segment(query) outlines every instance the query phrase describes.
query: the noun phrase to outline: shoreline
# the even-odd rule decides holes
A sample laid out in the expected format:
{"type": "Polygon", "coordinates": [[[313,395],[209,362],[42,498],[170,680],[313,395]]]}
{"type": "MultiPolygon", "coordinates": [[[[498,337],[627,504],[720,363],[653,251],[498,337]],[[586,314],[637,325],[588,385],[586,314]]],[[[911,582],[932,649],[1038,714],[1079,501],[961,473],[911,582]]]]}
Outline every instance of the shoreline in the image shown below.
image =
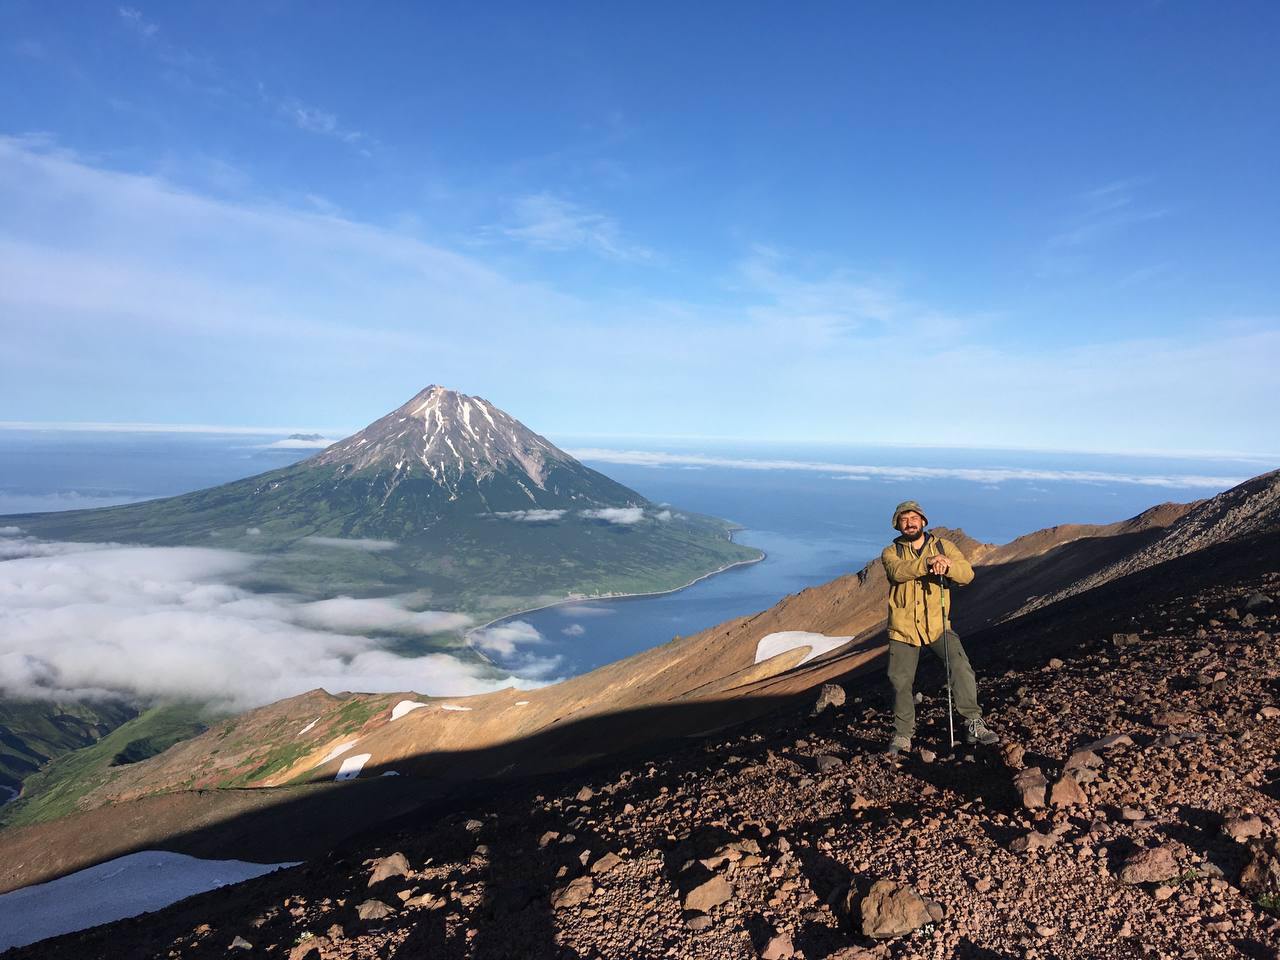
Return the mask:
{"type": "MultiPolygon", "coordinates": [[[[483,624],[466,630],[463,635],[465,640],[469,640],[472,633],[483,630],[503,621],[530,613],[570,604],[595,602],[605,600],[621,600],[645,598],[668,595],[685,590],[709,578],[739,567],[760,563],[768,559],[767,551],[760,550],[761,556],[753,559],[736,561],[701,575],[685,584],[671,589],[636,593],[620,593],[567,598],[501,615],[483,624]]],[[[732,530],[728,539],[733,540],[732,530]]]]}

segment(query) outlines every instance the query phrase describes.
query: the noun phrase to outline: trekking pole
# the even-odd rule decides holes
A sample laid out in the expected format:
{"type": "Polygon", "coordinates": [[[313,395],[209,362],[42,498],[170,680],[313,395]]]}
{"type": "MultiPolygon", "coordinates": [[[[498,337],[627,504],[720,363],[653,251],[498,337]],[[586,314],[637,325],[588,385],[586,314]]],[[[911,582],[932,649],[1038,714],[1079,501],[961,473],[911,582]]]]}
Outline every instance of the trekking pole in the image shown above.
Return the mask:
{"type": "Polygon", "coordinates": [[[953,751],[956,745],[954,730],[954,714],[952,702],[952,676],[949,649],[949,639],[951,632],[949,621],[949,606],[947,602],[947,596],[946,575],[939,574],[940,591],[940,600],[942,607],[944,626],[943,640],[944,644],[944,658],[946,669],[946,679],[950,746],[953,751]]]}

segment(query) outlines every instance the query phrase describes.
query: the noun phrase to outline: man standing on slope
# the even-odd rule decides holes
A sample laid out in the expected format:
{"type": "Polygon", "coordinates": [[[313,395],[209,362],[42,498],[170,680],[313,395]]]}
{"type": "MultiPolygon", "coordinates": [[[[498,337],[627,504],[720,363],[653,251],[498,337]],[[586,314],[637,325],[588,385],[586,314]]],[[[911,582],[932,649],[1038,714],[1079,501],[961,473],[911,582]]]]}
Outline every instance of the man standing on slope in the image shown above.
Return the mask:
{"type": "Polygon", "coordinates": [[[918,502],[909,500],[898,505],[893,514],[893,526],[900,534],[881,556],[889,581],[888,629],[889,643],[888,674],[894,693],[894,734],[887,751],[891,755],[910,750],[915,726],[914,680],[922,645],[941,660],[949,659],[957,710],[965,720],[966,742],[990,745],[999,739],[983,722],[978,704],[974,671],[956,634],[947,632],[950,602],[947,580],[963,586],[971,582],[974,575],[972,567],[955,544],[925,531],[927,520],[918,502]]]}

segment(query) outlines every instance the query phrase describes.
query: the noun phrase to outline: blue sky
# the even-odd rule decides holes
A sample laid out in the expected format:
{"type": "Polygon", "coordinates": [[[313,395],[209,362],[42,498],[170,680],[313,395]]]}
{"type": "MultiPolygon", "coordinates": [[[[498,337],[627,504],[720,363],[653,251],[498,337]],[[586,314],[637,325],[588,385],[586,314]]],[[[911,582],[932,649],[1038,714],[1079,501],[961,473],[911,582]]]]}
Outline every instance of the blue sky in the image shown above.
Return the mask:
{"type": "Polygon", "coordinates": [[[1280,142],[1280,8],[1273,3],[697,4],[50,4],[0,0],[0,420],[359,428],[432,382],[486,397],[545,434],[960,444],[1110,450],[1277,452],[1273,375],[1280,356],[1276,173],[1280,142]]]}

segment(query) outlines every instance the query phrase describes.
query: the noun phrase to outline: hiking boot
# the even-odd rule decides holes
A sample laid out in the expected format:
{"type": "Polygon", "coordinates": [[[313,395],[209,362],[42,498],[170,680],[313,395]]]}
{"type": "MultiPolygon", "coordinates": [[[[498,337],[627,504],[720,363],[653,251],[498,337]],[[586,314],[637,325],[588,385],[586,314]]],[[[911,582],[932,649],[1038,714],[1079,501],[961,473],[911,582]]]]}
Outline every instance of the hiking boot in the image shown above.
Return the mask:
{"type": "Polygon", "coordinates": [[[909,753],[911,749],[911,738],[899,735],[895,735],[891,740],[886,750],[886,754],[891,757],[895,757],[902,753],[909,753]]]}
{"type": "Polygon", "coordinates": [[[999,738],[984,722],[981,718],[965,720],[966,738],[966,743],[971,744],[992,745],[999,742],[999,738]]]}

